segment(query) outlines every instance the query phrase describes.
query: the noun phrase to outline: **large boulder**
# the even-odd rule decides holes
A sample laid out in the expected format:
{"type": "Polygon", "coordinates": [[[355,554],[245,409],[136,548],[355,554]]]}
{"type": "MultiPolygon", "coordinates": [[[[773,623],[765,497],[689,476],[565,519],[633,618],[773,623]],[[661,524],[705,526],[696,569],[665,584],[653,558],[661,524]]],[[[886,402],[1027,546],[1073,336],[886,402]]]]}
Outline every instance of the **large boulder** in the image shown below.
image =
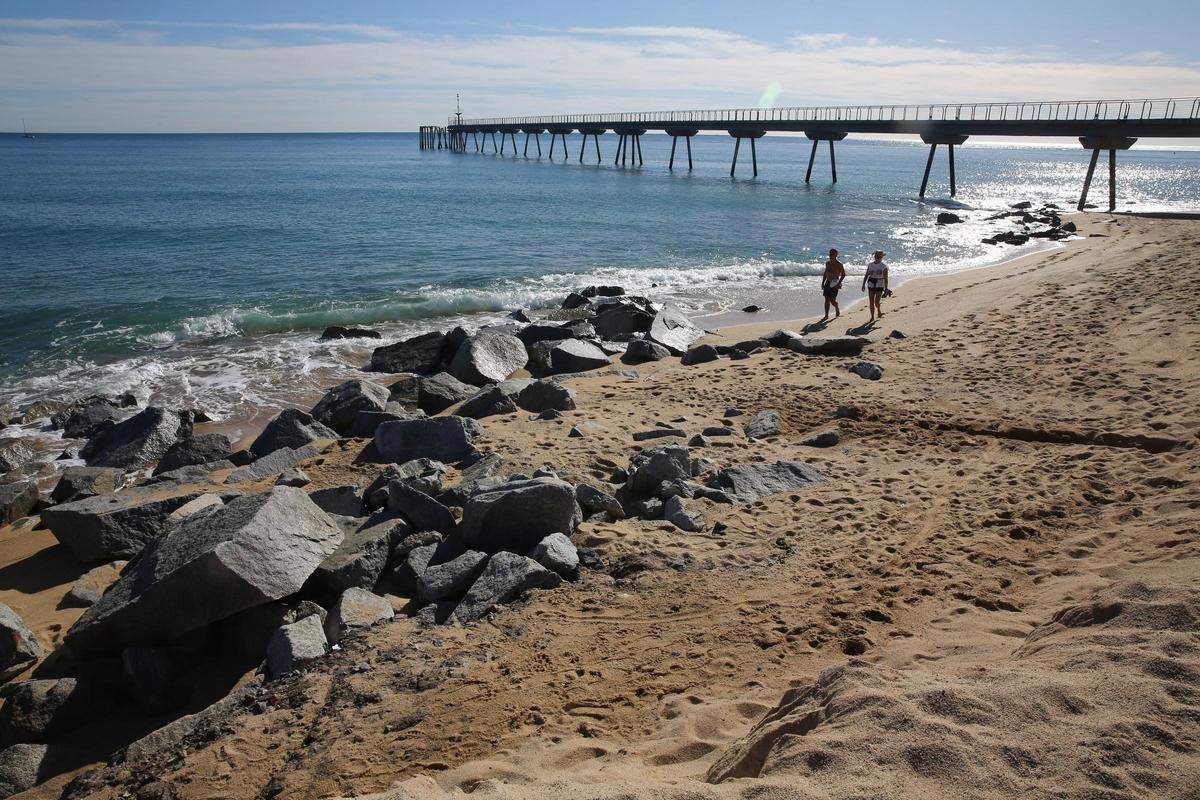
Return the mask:
{"type": "Polygon", "coordinates": [[[0,711],[0,739],[6,744],[17,742],[50,742],[69,732],[77,722],[89,716],[91,701],[96,701],[94,684],[82,685],[76,678],[66,677],[57,679],[34,679],[22,681],[6,688],[5,702],[0,711]]]}
{"type": "Polygon", "coordinates": [[[623,519],[626,515],[620,502],[611,494],[594,486],[586,484],[578,484],[576,488],[576,498],[583,512],[587,516],[600,513],[606,514],[613,520],[623,519]]]}
{"type": "Polygon", "coordinates": [[[374,443],[381,457],[387,462],[402,463],[421,458],[444,462],[456,462],[475,455],[473,439],[482,429],[476,421],[461,416],[447,416],[416,420],[408,420],[388,422],[380,425],[375,434],[374,443]]]}
{"type": "Polygon", "coordinates": [[[316,445],[309,444],[298,448],[285,447],[277,449],[247,465],[233,470],[225,479],[226,484],[239,483],[279,475],[291,469],[303,461],[319,454],[320,450],[316,445]]]}
{"type": "Polygon", "coordinates": [[[37,504],[39,497],[37,482],[32,480],[8,484],[0,484],[0,526],[6,525],[31,513],[37,504]]]}
{"type": "Polygon", "coordinates": [[[325,655],[329,651],[329,646],[321,618],[314,614],[279,628],[268,644],[266,658],[268,675],[274,678],[292,671],[307,662],[325,655]]]}
{"type": "Polygon", "coordinates": [[[395,373],[412,372],[425,373],[435,371],[447,355],[447,338],[445,334],[435,331],[416,336],[394,344],[378,347],[373,351],[368,369],[377,372],[395,373]]]}
{"type": "Polygon", "coordinates": [[[456,411],[458,415],[475,419],[480,419],[491,416],[516,412],[517,407],[509,396],[497,384],[481,389],[461,404],[456,411]]]}
{"type": "Polygon", "coordinates": [[[339,594],[352,587],[370,590],[374,588],[386,565],[393,546],[411,530],[407,522],[400,518],[372,518],[355,530],[345,532],[342,544],[320,564],[312,578],[326,588],[339,594]]]}
{"type": "Polygon", "coordinates": [[[649,304],[631,300],[624,300],[603,305],[595,316],[591,319],[591,323],[600,337],[607,340],[618,340],[635,334],[649,331],[656,317],[649,304]]]}
{"type": "Polygon", "coordinates": [[[317,420],[311,415],[299,409],[285,409],[269,422],[262,432],[249,447],[250,453],[256,457],[260,458],[282,448],[300,448],[320,439],[338,439],[338,433],[317,420]]]}
{"type": "Polygon", "coordinates": [[[718,471],[709,476],[706,482],[709,487],[722,491],[736,503],[747,503],[768,495],[805,487],[823,481],[825,477],[815,468],[802,462],[792,461],[780,461],[769,463],[750,463],[738,464],[718,471]]]}
{"type": "Polygon", "coordinates": [[[533,549],[531,556],[543,566],[555,572],[565,579],[572,580],[577,576],[579,564],[578,549],[565,534],[556,532],[546,537],[533,549]]]}
{"type": "Polygon", "coordinates": [[[40,518],[56,538],[77,560],[86,563],[132,558],[167,529],[169,514],[200,495],[194,491],[183,492],[166,490],[159,486],[136,487],[114,494],[97,496],[44,509],[40,518]]]}
{"type": "Polygon", "coordinates": [[[351,630],[367,627],[394,618],[394,610],[388,600],[369,591],[358,588],[350,588],[345,591],[327,615],[324,626],[327,639],[331,645],[339,643],[351,630]]]}
{"type": "Polygon", "coordinates": [[[688,449],[681,445],[670,444],[647,448],[631,458],[628,470],[629,478],[626,487],[636,495],[646,497],[656,494],[660,485],[665,481],[678,480],[686,480],[692,477],[692,462],[688,449]]]}
{"type": "Polygon", "coordinates": [[[351,438],[372,438],[379,426],[386,422],[393,421],[425,418],[425,413],[419,410],[410,412],[396,411],[373,411],[363,410],[357,412],[352,423],[346,432],[347,436],[351,438]]]}
{"type": "Polygon", "coordinates": [[[701,516],[690,506],[685,498],[679,495],[672,495],[663,501],[663,519],[684,531],[691,532],[699,532],[703,528],[701,516]]]}
{"type": "Polygon", "coordinates": [[[704,331],[696,326],[676,306],[668,305],[656,314],[650,327],[647,338],[667,348],[673,355],[682,356],[692,343],[704,335],[704,331]]]}
{"type": "Polygon", "coordinates": [[[477,391],[477,387],[460,381],[448,372],[442,372],[428,378],[419,379],[417,398],[417,405],[423,411],[429,414],[436,414],[468,398],[477,391]]]}
{"type": "Polygon", "coordinates": [[[64,503],[115,492],[121,484],[124,473],[119,469],[107,467],[67,467],[61,474],[58,482],[51,493],[50,500],[55,503],[64,503]]]}
{"type": "Polygon", "coordinates": [[[0,603],[0,682],[5,682],[19,674],[41,658],[44,654],[35,634],[26,627],[22,619],[7,605],[0,603]]]}
{"type": "Polygon", "coordinates": [[[166,451],[153,471],[155,475],[185,467],[219,461],[228,459],[232,454],[232,443],[228,437],[219,433],[209,433],[183,439],[177,442],[166,451]]]}
{"type": "Polygon", "coordinates": [[[355,327],[336,326],[328,326],[319,337],[319,341],[326,341],[343,339],[360,338],[378,339],[382,338],[378,331],[370,329],[355,327]]]}
{"type": "Polygon", "coordinates": [[[191,435],[192,428],[191,415],[156,407],[149,407],[136,415],[102,431],[87,442],[80,452],[80,456],[91,466],[117,467],[127,469],[142,467],[159,460],[174,443],[191,435]]]}
{"type": "Polygon", "coordinates": [[[387,485],[394,480],[398,480],[430,496],[437,496],[442,491],[442,479],[447,470],[446,464],[426,458],[412,460],[403,464],[389,464],[383,470],[368,486],[363,492],[364,503],[369,511],[375,511],[387,505],[387,485]]]}
{"type": "Polygon", "coordinates": [[[425,493],[400,480],[394,480],[387,485],[387,507],[389,511],[402,515],[411,525],[414,531],[436,531],[446,534],[453,533],[457,528],[457,524],[449,509],[425,493]]]}
{"type": "Polygon", "coordinates": [[[611,366],[609,356],[595,344],[577,339],[565,339],[557,341],[540,343],[534,347],[534,353],[531,357],[532,366],[541,374],[559,374],[581,372],[611,366]]]}
{"type": "Polygon", "coordinates": [[[574,391],[556,382],[544,379],[532,381],[522,388],[515,398],[515,404],[524,410],[537,413],[551,409],[561,411],[572,410],[576,408],[574,391]]]}
{"type": "Polygon", "coordinates": [[[670,351],[662,345],[645,339],[635,339],[630,341],[621,360],[629,365],[662,360],[670,355],[670,351]]]}
{"type": "Polygon", "coordinates": [[[364,515],[363,501],[360,492],[361,488],[360,484],[343,484],[337,486],[327,487],[308,492],[309,498],[320,508],[327,513],[350,517],[359,517],[364,515]]]}
{"type": "MultiPolygon", "coordinates": [[[[112,562],[95,567],[84,574],[74,582],[62,601],[62,605],[69,607],[79,607],[86,608],[97,602],[107,589],[120,578],[120,572],[129,562],[122,560],[112,562]]],[[[202,497],[211,497],[206,495],[202,497]]]]}
{"type": "Polygon", "coordinates": [[[416,576],[416,599],[422,603],[438,602],[445,599],[461,597],[472,585],[483,571],[488,560],[488,554],[475,550],[468,550],[448,559],[440,562],[435,558],[430,561],[422,572],[416,576]]]}
{"type": "Polygon", "coordinates": [[[469,338],[461,345],[451,361],[448,371],[459,380],[479,387],[501,381],[525,366],[528,360],[528,354],[524,345],[517,337],[505,333],[481,332],[469,338]]]}
{"type": "Polygon", "coordinates": [[[167,643],[206,625],[297,592],[313,572],[343,542],[343,534],[301,489],[277,486],[268,493],[235,498],[219,508],[190,517],[151,544],[99,601],[90,607],[65,635],[66,644],[78,652],[145,643],[167,643]]]}
{"type": "Polygon", "coordinates": [[[515,334],[527,348],[537,342],[548,341],[556,341],[566,339],[576,338],[575,332],[571,329],[559,326],[539,324],[529,324],[515,334]]]}
{"type": "Polygon", "coordinates": [[[749,421],[744,424],[744,431],[747,438],[752,439],[759,439],[780,434],[780,420],[777,410],[765,409],[754,414],[749,421]]]}
{"type": "Polygon", "coordinates": [[[311,414],[314,419],[341,434],[348,434],[360,411],[368,411],[379,412],[384,411],[389,400],[389,391],[381,385],[361,380],[348,380],[330,389],[312,409],[311,414]]]}
{"type": "MultiPolygon", "coordinates": [[[[60,426],[65,438],[84,439],[92,437],[115,424],[119,414],[118,409],[109,401],[98,398],[92,401],[63,413],[60,426]]],[[[59,422],[59,415],[55,414],[52,422],[59,422]]]]}
{"type": "Polygon", "coordinates": [[[526,553],[548,535],[556,532],[571,534],[582,520],[582,514],[576,501],[574,489],[570,484],[555,478],[544,477],[506,482],[493,488],[477,490],[468,500],[464,510],[460,530],[464,545],[491,552],[506,548],[526,553]]]}
{"type": "Polygon", "coordinates": [[[55,765],[56,759],[50,745],[34,743],[17,743],[0,751],[0,797],[6,798],[24,792],[53,775],[58,769],[55,765]]]}
{"type": "Polygon", "coordinates": [[[0,474],[16,470],[33,460],[36,456],[36,452],[30,441],[22,437],[6,437],[0,439],[0,474]]]}
{"type": "Polygon", "coordinates": [[[785,346],[795,352],[807,355],[855,356],[860,354],[865,346],[870,344],[870,340],[864,337],[846,335],[842,336],[819,337],[813,336],[798,336],[789,340],[785,346]]]}
{"type": "Polygon", "coordinates": [[[485,569],[475,581],[455,609],[454,615],[461,623],[469,623],[478,621],[497,605],[510,602],[528,590],[536,588],[554,588],[562,582],[557,573],[544,567],[528,557],[509,552],[500,552],[490,558],[485,569]]]}
{"type": "Polygon", "coordinates": [[[682,357],[680,362],[684,365],[694,365],[716,361],[719,357],[719,352],[715,346],[708,344],[702,344],[687,350],[682,357]]]}

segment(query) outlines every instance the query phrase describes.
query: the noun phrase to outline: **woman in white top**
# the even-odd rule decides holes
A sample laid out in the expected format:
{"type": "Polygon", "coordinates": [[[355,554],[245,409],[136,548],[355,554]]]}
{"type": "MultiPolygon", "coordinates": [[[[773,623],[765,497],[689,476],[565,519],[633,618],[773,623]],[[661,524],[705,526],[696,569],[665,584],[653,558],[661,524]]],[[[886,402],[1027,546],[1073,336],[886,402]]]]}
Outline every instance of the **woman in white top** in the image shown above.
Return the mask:
{"type": "Polygon", "coordinates": [[[869,307],[871,315],[870,321],[873,322],[877,317],[882,317],[882,312],[880,306],[881,297],[888,291],[888,266],[883,260],[885,253],[877,250],[874,254],[874,261],[867,266],[863,282],[862,290],[868,292],[869,307]]]}

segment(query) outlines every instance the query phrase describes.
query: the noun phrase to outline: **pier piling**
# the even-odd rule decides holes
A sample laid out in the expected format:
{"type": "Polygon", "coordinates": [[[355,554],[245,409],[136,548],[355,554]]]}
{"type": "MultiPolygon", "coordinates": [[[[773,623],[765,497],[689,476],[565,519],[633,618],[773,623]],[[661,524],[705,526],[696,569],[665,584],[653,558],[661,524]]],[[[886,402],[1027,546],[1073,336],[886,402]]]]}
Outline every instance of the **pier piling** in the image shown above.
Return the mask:
{"type": "Polygon", "coordinates": [[[1134,137],[1080,137],[1079,141],[1083,147],[1092,151],[1090,160],[1077,210],[1084,211],[1090,187],[1101,150],[1108,150],[1109,194],[1109,211],[1114,211],[1116,204],[1116,150],[1129,150],[1138,139],[1134,137]]]}
{"type": "Polygon", "coordinates": [[[936,148],[940,143],[948,146],[948,157],[950,185],[950,196],[954,197],[956,193],[956,183],[954,153],[954,146],[963,144],[969,136],[965,135],[932,134],[920,134],[923,142],[930,145],[930,150],[919,193],[919,197],[923,199],[926,193],[929,177],[935,154],[936,148]]]}

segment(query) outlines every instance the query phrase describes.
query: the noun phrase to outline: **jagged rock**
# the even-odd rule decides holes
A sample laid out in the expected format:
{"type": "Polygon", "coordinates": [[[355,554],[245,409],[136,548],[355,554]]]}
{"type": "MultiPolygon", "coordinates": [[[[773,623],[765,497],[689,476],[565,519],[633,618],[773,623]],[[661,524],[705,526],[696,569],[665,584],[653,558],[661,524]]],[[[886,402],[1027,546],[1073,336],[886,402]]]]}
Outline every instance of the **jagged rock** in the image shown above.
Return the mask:
{"type": "Polygon", "coordinates": [[[697,434],[689,439],[688,444],[689,447],[699,447],[701,448],[710,446],[712,443],[709,438],[702,434],[697,434]]]}
{"type": "Polygon", "coordinates": [[[416,579],[416,599],[424,604],[462,596],[485,569],[488,554],[475,550],[468,550],[450,559],[439,561],[436,553],[416,579]]]}
{"type": "Polygon", "coordinates": [[[190,698],[192,690],[192,682],[188,679],[202,654],[198,644],[189,642],[181,645],[149,646],[138,645],[126,648],[121,653],[121,670],[127,692],[142,709],[150,713],[161,713],[178,708],[186,704],[190,698]]]}
{"type": "Polygon", "coordinates": [[[325,656],[329,649],[329,644],[320,617],[316,615],[309,615],[293,623],[280,627],[269,643],[266,654],[267,670],[270,677],[275,678],[297,669],[307,662],[325,656]]]}
{"type": "Polygon", "coordinates": [[[840,440],[839,430],[835,427],[833,427],[811,434],[798,442],[798,445],[821,448],[827,448],[836,446],[840,440]]]}
{"type": "Polygon", "coordinates": [[[539,324],[530,324],[515,334],[528,349],[535,343],[546,341],[556,341],[565,339],[580,338],[572,329],[560,326],[539,324]]]}
{"type": "Polygon", "coordinates": [[[200,493],[193,491],[173,494],[157,486],[131,488],[116,494],[93,497],[44,509],[41,515],[42,521],[58,540],[79,562],[90,563],[133,557],[166,530],[169,515],[181,506],[197,497],[200,493]]]}
{"type": "Polygon", "coordinates": [[[201,494],[173,511],[168,516],[168,523],[172,524],[206,510],[222,505],[224,501],[220,495],[214,494],[201,494]]]}
{"type": "Polygon", "coordinates": [[[677,479],[687,479],[692,477],[692,461],[685,446],[673,444],[668,444],[645,449],[631,458],[627,488],[637,496],[649,496],[655,494],[662,482],[677,479]]]}
{"type": "Polygon", "coordinates": [[[903,339],[908,337],[901,331],[897,329],[894,329],[889,333],[888,338],[895,339],[903,339]]]}
{"type": "Polygon", "coordinates": [[[354,421],[347,432],[347,436],[351,438],[372,438],[380,425],[386,422],[413,419],[420,419],[426,416],[423,411],[417,410],[412,412],[370,411],[359,411],[356,415],[354,421]]]}
{"type": "Polygon", "coordinates": [[[587,305],[590,303],[589,299],[580,294],[575,292],[570,292],[561,305],[561,309],[568,310],[579,308],[587,305]]]}
{"type": "Polygon", "coordinates": [[[0,484],[0,526],[6,525],[16,520],[31,514],[37,504],[39,498],[38,487],[36,481],[25,481],[11,484],[0,484]]]}
{"type": "Polygon", "coordinates": [[[533,478],[524,480],[511,480],[494,488],[477,490],[468,500],[464,509],[460,531],[464,544],[490,552],[506,548],[525,553],[552,532],[573,532],[583,518],[576,500],[574,488],[566,482],[552,478],[533,478]]]}
{"type": "Polygon", "coordinates": [[[601,285],[599,286],[590,286],[583,289],[579,292],[584,298],[607,297],[619,297],[625,295],[625,290],[623,287],[614,285],[601,285]]]}
{"type": "MultiPolygon", "coordinates": [[[[399,546],[393,553],[392,559],[397,563],[392,572],[391,579],[395,589],[402,594],[415,595],[417,590],[417,582],[420,575],[425,571],[437,552],[442,543],[440,533],[436,540],[414,546],[404,555],[397,555],[400,551],[399,546]]],[[[414,539],[423,535],[415,534],[408,539],[414,539]]],[[[406,539],[402,544],[408,544],[406,539]]]]}
{"type": "Polygon", "coordinates": [[[686,504],[684,498],[678,495],[673,495],[663,501],[663,518],[680,529],[689,532],[698,532],[704,528],[700,515],[690,510],[686,504]]]}
{"type": "Polygon", "coordinates": [[[622,358],[623,363],[636,364],[661,360],[671,355],[666,347],[651,341],[643,339],[635,339],[630,341],[622,358]]]}
{"type": "Polygon", "coordinates": [[[313,442],[324,439],[338,439],[337,432],[317,421],[309,414],[299,409],[285,409],[269,422],[263,431],[248,448],[257,459],[283,448],[300,448],[313,442]]]}
{"type": "Polygon", "coordinates": [[[308,493],[309,498],[326,513],[352,517],[362,516],[364,511],[362,499],[360,495],[360,486],[353,484],[338,485],[312,491],[308,493]]]}
{"type": "Polygon", "coordinates": [[[64,437],[76,439],[90,438],[114,425],[119,415],[118,409],[107,400],[88,403],[65,413],[65,417],[59,421],[57,413],[52,420],[53,426],[62,429],[64,437]]]}
{"type": "Polygon", "coordinates": [[[768,409],[764,409],[753,415],[749,421],[744,424],[744,431],[747,438],[754,439],[759,439],[780,434],[780,422],[778,412],[768,409]]]}
{"type": "Polygon", "coordinates": [[[446,334],[435,331],[420,335],[389,345],[378,347],[373,351],[368,368],[372,371],[391,373],[426,373],[435,371],[445,358],[448,351],[446,334]]]}
{"type": "Polygon", "coordinates": [[[687,435],[685,430],[677,428],[656,428],[648,430],[636,432],[632,434],[633,441],[645,441],[662,438],[673,437],[686,438],[687,435]]]}
{"type": "Polygon", "coordinates": [[[454,615],[461,623],[470,623],[480,620],[496,605],[507,603],[533,588],[554,588],[562,582],[558,574],[543,567],[535,561],[524,556],[509,552],[500,552],[490,558],[485,569],[455,609],[454,615]]]}
{"type": "Polygon", "coordinates": [[[523,368],[528,360],[528,354],[524,345],[517,337],[502,333],[481,333],[469,338],[461,345],[451,361],[448,372],[461,381],[479,387],[504,380],[514,372],[523,368]]]}
{"type": "Polygon", "coordinates": [[[480,458],[462,471],[459,484],[440,493],[437,498],[445,505],[465,506],[468,498],[476,490],[483,487],[491,487],[500,484],[502,480],[493,477],[503,463],[502,457],[497,454],[489,454],[480,458]]]}
{"type": "Polygon", "coordinates": [[[52,751],[50,745],[34,743],[17,743],[0,751],[0,797],[5,798],[24,792],[47,779],[59,770],[53,765],[59,760],[52,751]]]}
{"type": "Polygon", "coordinates": [[[1033,204],[1029,201],[1022,201],[1012,205],[1011,208],[1019,210],[1023,210],[1031,208],[1033,204]]]}
{"type": "Polygon", "coordinates": [[[319,341],[324,341],[355,338],[381,339],[381,333],[375,330],[355,327],[335,326],[328,326],[319,337],[319,341]]]}
{"type": "Polygon", "coordinates": [[[219,720],[236,709],[245,705],[248,697],[253,696],[263,682],[261,676],[256,676],[246,684],[210,706],[194,714],[182,717],[152,732],[125,747],[112,757],[115,763],[131,763],[140,761],[150,755],[175,750],[190,736],[200,729],[212,727],[219,720]]]}
{"type": "Polygon", "coordinates": [[[437,531],[447,534],[453,533],[458,527],[450,510],[433,498],[400,480],[393,480],[387,486],[388,499],[387,504],[388,510],[398,513],[405,517],[416,531],[437,531]]]}
{"type": "Polygon", "coordinates": [[[635,334],[649,331],[654,321],[655,316],[649,305],[635,300],[626,300],[605,304],[591,321],[598,335],[604,340],[617,340],[635,334]]]}
{"type": "Polygon", "coordinates": [[[237,468],[227,476],[224,482],[230,484],[244,482],[278,475],[294,467],[302,462],[319,454],[320,450],[317,446],[311,444],[295,449],[286,447],[274,450],[268,454],[246,466],[237,468]]]}
{"type": "Polygon", "coordinates": [[[276,480],[275,485],[280,486],[288,486],[296,488],[303,488],[311,483],[311,479],[300,468],[291,468],[282,473],[276,480]]]}
{"type": "Polygon", "coordinates": [[[419,408],[429,414],[437,414],[449,407],[466,399],[477,391],[477,387],[464,383],[447,372],[442,372],[429,378],[422,378],[419,383],[418,402],[419,408]]]}
{"type": "Polygon", "coordinates": [[[348,380],[328,390],[322,398],[312,409],[311,416],[316,420],[341,434],[348,434],[360,411],[383,412],[389,400],[389,391],[384,387],[369,381],[357,380],[348,380]]]}
{"type": "Polygon", "coordinates": [[[472,439],[482,430],[477,421],[458,416],[447,416],[418,420],[409,420],[384,423],[376,431],[374,443],[381,457],[388,462],[402,463],[421,458],[427,458],[443,462],[456,462],[476,455],[472,439]]]}
{"type": "Polygon", "coordinates": [[[799,336],[789,342],[786,346],[792,351],[807,355],[857,356],[870,341],[866,338],[855,336],[833,336],[829,337],[799,336]]]}
{"type": "Polygon", "coordinates": [[[228,459],[232,452],[232,444],[227,436],[217,433],[209,433],[180,440],[167,449],[154,470],[155,475],[189,466],[228,459]]]}
{"type": "Polygon", "coordinates": [[[0,682],[6,682],[19,674],[41,658],[44,654],[35,634],[26,627],[22,619],[7,605],[0,603],[0,682]]]}
{"type": "Polygon", "coordinates": [[[880,380],[883,375],[883,368],[879,365],[872,362],[863,361],[850,366],[848,370],[862,378],[869,380],[880,380]]]}
{"type": "Polygon", "coordinates": [[[733,429],[722,425],[723,426],[709,426],[704,428],[701,433],[707,437],[724,437],[733,435],[733,429]]]}
{"type": "Polygon", "coordinates": [[[6,698],[0,713],[0,739],[7,744],[50,742],[58,739],[95,711],[96,691],[71,676],[55,679],[38,679],[22,681],[6,688],[6,698]]]}
{"type": "Polygon", "coordinates": [[[343,543],[343,534],[303,491],[289,487],[274,487],[269,493],[235,498],[221,508],[189,518],[149,545],[139,558],[96,604],[92,605],[66,634],[66,643],[78,653],[133,644],[169,642],[189,632],[239,612],[298,592],[312,572],[343,543]]]}
{"type": "Polygon", "coordinates": [[[711,474],[706,482],[709,487],[722,491],[736,503],[747,503],[768,495],[804,487],[823,481],[824,477],[817,469],[801,462],[791,461],[781,461],[770,463],[749,463],[734,465],[711,474]]]}
{"type": "Polygon", "coordinates": [[[136,415],[102,431],[87,442],[80,452],[80,456],[91,466],[119,467],[125,469],[145,466],[160,459],[174,443],[191,435],[191,417],[175,411],[154,407],[149,407],[136,415]]]}
{"type": "Polygon", "coordinates": [[[426,458],[420,458],[401,464],[389,464],[372,482],[363,493],[364,500],[369,510],[373,511],[387,505],[386,487],[392,480],[398,480],[425,494],[433,497],[441,493],[442,477],[448,469],[443,463],[426,458]]]}
{"type": "Polygon", "coordinates": [[[946,212],[942,212],[937,215],[936,224],[941,225],[954,224],[963,222],[963,219],[954,213],[946,212]]]}
{"type": "Polygon", "coordinates": [[[129,563],[124,560],[119,560],[98,566],[90,570],[76,580],[63,599],[63,605],[70,607],[89,607],[99,600],[107,589],[119,579],[121,570],[129,563]]]}
{"type": "Polygon", "coordinates": [[[337,644],[351,631],[357,628],[363,628],[394,618],[394,610],[388,600],[364,589],[350,588],[345,591],[327,615],[325,626],[325,634],[330,645],[337,644]]]}
{"type": "Polygon", "coordinates": [[[36,451],[27,439],[18,437],[0,438],[0,474],[16,470],[33,460],[36,455],[36,451]]]}
{"type": "Polygon", "coordinates": [[[344,540],[334,552],[321,563],[314,573],[313,579],[326,588],[340,594],[346,590],[354,587],[370,590],[374,588],[386,565],[394,545],[410,533],[411,528],[405,520],[397,517],[378,520],[373,518],[359,528],[344,532],[344,540]]]}
{"type": "Polygon", "coordinates": [[[576,408],[574,391],[551,380],[536,380],[529,383],[517,394],[515,399],[516,405],[527,411],[536,412],[541,412],[553,409],[559,411],[572,410],[576,408]]]}
{"type": "Polygon", "coordinates": [[[533,346],[530,362],[537,370],[535,374],[551,375],[583,372],[610,366],[611,362],[608,356],[595,344],[577,339],[566,339],[558,341],[539,343],[533,346]]]}
{"type": "Polygon", "coordinates": [[[565,579],[572,580],[578,575],[579,555],[576,547],[564,533],[553,533],[538,543],[531,553],[532,558],[540,564],[565,579]]]}
{"type": "Polygon", "coordinates": [[[674,355],[682,356],[691,344],[704,335],[704,331],[696,326],[675,306],[668,305],[656,314],[649,330],[647,338],[664,346],[674,355]]]}
{"type": "Polygon", "coordinates": [[[594,486],[579,483],[576,487],[576,498],[584,514],[588,516],[598,513],[605,513],[613,520],[623,519],[625,515],[624,509],[618,500],[610,494],[594,486]]]}
{"type": "Polygon", "coordinates": [[[409,374],[403,376],[389,385],[389,402],[397,402],[406,407],[417,406],[419,398],[419,390],[421,378],[416,375],[409,374]]]}
{"type": "Polygon", "coordinates": [[[456,410],[456,414],[474,419],[480,419],[491,416],[516,412],[517,407],[499,386],[495,385],[481,389],[461,404],[456,410]]]}
{"type": "Polygon", "coordinates": [[[680,362],[684,365],[693,365],[705,363],[717,360],[719,356],[717,349],[713,345],[703,344],[692,348],[683,354],[680,362]]]}

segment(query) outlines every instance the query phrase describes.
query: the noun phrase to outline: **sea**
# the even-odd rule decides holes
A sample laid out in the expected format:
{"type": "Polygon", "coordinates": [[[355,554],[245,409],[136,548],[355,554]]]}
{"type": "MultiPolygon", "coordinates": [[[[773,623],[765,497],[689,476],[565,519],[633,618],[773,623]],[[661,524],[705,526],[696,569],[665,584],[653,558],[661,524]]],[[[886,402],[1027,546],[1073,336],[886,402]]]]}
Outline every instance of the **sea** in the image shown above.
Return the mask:
{"type": "MultiPolygon", "coordinates": [[[[518,134],[518,149],[483,153],[420,149],[414,133],[257,135],[4,135],[0,145],[0,406],[131,392],[143,403],[199,409],[234,431],[286,405],[310,406],[323,389],[360,372],[377,341],[317,341],[324,327],[337,324],[374,327],[389,341],[434,329],[490,324],[521,308],[535,316],[557,307],[570,290],[593,284],[620,284],[630,293],[677,304],[707,327],[757,319],[739,309],[755,303],[780,320],[820,313],[819,275],[829,247],[837,247],[850,272],[842,300],[857,300],[860,271],[875,249],[885,250],[894,281],[984,266],[1053,245],[1037,240],[1021,247],[983,245],[981,239],[1012,224],[984,219],[1022,200],[1074,209],[1089,154],[1077,146],[967,145],[956,149],[958,195],[950,200],[944,148],[939,148],[926,201],[916,197],[928,150],[917,141],[848,139],[836,145],[838,182],[831,182],[828,147],[820,145],[811,182],[804,182],[810,143],[799,137],[769,136],[757,142],[758,177],[744,141],[735,177],[729,176],[734,140],[722,135],[695,137],[690,171],[682,139],[669,171],[670,137],[648,133],[642,140],[643,164],[614,166],[615,136],[601,137],[599,164],[591,141],[579,161],[580,136],[570,137],[567,157],[543,135],[540,154],[518,134]],[[935,225],[937,213],[950,210],[967,220],[960,225],[935,225]]],[[[1119,210],[1195,210],[1200,201],[1200,151],[1139,147],[1119,155],[1119,210]]],[[[0,430],[0,436],[55,437],[41,422],[0,430]]],[[[1092,200],[1106,201],[1105,172],[1099,169],[1092,200]]]]}

